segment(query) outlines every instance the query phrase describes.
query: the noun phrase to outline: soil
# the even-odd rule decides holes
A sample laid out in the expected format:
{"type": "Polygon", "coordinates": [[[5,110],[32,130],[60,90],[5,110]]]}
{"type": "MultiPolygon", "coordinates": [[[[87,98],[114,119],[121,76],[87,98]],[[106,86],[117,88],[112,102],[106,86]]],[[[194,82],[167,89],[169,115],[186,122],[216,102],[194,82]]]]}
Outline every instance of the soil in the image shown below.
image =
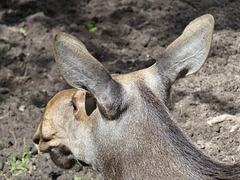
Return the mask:
{"type": "Polygon", "coordinates": [[[61,0],[57,1],[51,0],[1,0],[0,5],[0,179],[55,179],[59,180],[68,179],[102,179],[98,173],[88,168],[77,166],[70,170],[63,170],[55,166],[47,155],[38,153],[31,140],[35,132],[46,104],[56,93],[63,89],[70,88],[62,78],[55,64],[51,42],[53,34],[60,31],[68,32],[80,39],[86,46],[93,56],[99,60],[112,73],[125,73],[144,68],[154,63],[160,57],[162,50],[181,34],[184,28],[190,21],[199,16],[208,13],[213,15],[216,22],[211,51],[206,62],[200,71],[195,74],[179,80],[173,87],[169,105],[171,111],[174,117],[185,132],[194,142],[198,146],[209,155],[219,160],[231,163],[240,162],[240,121],[226,121],[210,126],[206,123],[209,119],[223,114],[240,115],[240,0],[201,0],[197,1],[185,0],[113,0],[109,1],[99,0],[61,0]],[[24,164],[22,159],[24,148],[28,153],[27,162],[24,164]],[[16,162],[15,166],[22,166],[22,170],[10,168],[14,166],[13,162],[16,162]],[[95,28],[87,26],[92,24],[95,28]]]}

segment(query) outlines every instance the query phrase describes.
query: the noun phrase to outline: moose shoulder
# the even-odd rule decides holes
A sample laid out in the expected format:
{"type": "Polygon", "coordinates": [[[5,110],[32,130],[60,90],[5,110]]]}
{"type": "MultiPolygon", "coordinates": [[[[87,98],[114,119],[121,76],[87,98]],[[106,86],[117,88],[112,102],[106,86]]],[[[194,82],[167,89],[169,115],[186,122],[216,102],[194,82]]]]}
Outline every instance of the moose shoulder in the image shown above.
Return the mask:
{"type": "Polygon", "coordinates": [[[54,36],[53,41],[56,62],[63,77],[74,89],[61,91],[51,99],[46,108],[36,133],[32,139],[37,146],[40,152],[48,152],[56,165],[66,169],[73,167],[77,161],[90,165],[103,175],[105,179],[180,179],[184,180],[207,179],[240,179],[240,166],[232,165],[219,162],[211,158],[198,149],[184,134],[170,114],[165,104],[168,98],[172,84],[178,79],[198,71],[206,59],[211,45],[214,23],[213,17],[208,14],[200,17],[191,22],[185,29],[182,35],[167,47],[155,64],[148,68],[127,74],[117,75],[110,75],[103,65],[90,55],[85,46],[77,38],[65,33],[59,33],[54,36]]]}

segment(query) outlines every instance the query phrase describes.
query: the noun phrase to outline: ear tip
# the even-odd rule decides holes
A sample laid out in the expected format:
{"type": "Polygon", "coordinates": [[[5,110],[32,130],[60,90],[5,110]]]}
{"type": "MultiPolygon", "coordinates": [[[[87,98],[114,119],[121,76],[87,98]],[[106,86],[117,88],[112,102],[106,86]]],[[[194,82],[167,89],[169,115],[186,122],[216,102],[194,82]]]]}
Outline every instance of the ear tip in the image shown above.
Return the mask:
{"type": "Polygon", "coordinates": [[[53,38],[53,42],[61,41],[65,39],[64,38],[68,36],[68,34],[63,32],[56,32],[58,33],[54,34],[53,38]]]}
{"type": "Polygon", "coordinates": [[[210,21],[214,21],[214,19],[213,15],[209,14],[206,14],[201,16],[204,17],[204,18],[209,20],[210,21]]]}
{"type": "Polygon", "coordinates": [[[214,26],[215,22],[214,17],[210,14],[206,14],[202,16],[206,22],[207,22],[213,26],[214,26]]]}
{"type": "Polygon", "coordinates": [[[204,32],[210,35],[213,33],[214,27],[214,17],[210,14],[206,14],[204,15],[203,15],[195,19],[191,22],[190,22],[188,26],[184,29],[183,34],[189,31],[190,30],[197,32],[201,32],[204,33],[204,32]]]}
{"type": "Polygon", "coordinates": [[[214,27],[215,22],[214,17],[210,14],[206,14],[200,17],[199,18],[202,23],[203,24],[204,24],[210,27],[210,29],[213,29],[214,27]]]}

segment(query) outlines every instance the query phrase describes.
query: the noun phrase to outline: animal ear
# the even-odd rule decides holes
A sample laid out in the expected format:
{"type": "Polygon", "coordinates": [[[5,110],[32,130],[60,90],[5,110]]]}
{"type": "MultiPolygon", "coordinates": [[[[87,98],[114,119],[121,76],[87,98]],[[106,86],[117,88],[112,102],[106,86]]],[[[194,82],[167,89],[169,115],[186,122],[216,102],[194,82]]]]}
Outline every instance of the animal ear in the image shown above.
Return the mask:
{"type": "Polygon", "coordinates": [[[73,87],[79,89],[83,89],[93,94],[97,101],[98,106],[100,111],[106,118],[110,119],[114,119],[118,115],[121,108],[122,100],[121,92],[121,88],[120,84],[113,80],[111,76],[103,66],[100,62],[99,62],[92,56],[88,52],[85,46],[76,38],[68,34],[64,33],[57,33],[53,38],[53,44],[55,55],[56,61],[61,73],[66,81],[73,87]]]}
{"type": "Polygon", "coordinates": [[[170,80],[170,85],[176,80],[187,75],[194,73],[199,70],[205,61],[208,55],[210,48],[211,44],[214,25],[214,20],[211,14],[206,14],[196,19],[189,24],[184,30],[182,35],[166,48],[161,57],[156,63],[157,68],[159,73],[164,77],[170,80]]]}

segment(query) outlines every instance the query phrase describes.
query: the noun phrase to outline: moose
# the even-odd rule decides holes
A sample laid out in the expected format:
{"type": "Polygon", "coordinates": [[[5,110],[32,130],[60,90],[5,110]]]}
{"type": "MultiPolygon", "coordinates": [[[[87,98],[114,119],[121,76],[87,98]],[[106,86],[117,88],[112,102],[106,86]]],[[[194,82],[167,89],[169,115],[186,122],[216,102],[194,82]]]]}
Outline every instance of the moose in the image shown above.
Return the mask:
{"type": "Polygon", "coordinates": [[[138,179],[187,180],[230,179],[235,180],[240,179],[240,166],[236,164],[229,164],[217,161],[204,153],[197,147],[190,140],[179,127],[170,114],[166,104],[168,100],[172,84],[177,80],[198,71],[204,63],[210,50],[214,26],[214,19],[212,15],[206,14],[194,20],[186,27],[181,35],[163,51],[160,58],[150,67],[126,74],[110,74],[99,61],[90,54],[82,42],[71,35],[61,32],[52,37],[56,63],[63,77],[73,89],[64,90],[56,94],[47,105],[33,140],[40,152],[49,153],[52,160],[59,167],[69,169],[79,162],[84,165],[88,165],[102,174],[105,179],[138,179]]]}

